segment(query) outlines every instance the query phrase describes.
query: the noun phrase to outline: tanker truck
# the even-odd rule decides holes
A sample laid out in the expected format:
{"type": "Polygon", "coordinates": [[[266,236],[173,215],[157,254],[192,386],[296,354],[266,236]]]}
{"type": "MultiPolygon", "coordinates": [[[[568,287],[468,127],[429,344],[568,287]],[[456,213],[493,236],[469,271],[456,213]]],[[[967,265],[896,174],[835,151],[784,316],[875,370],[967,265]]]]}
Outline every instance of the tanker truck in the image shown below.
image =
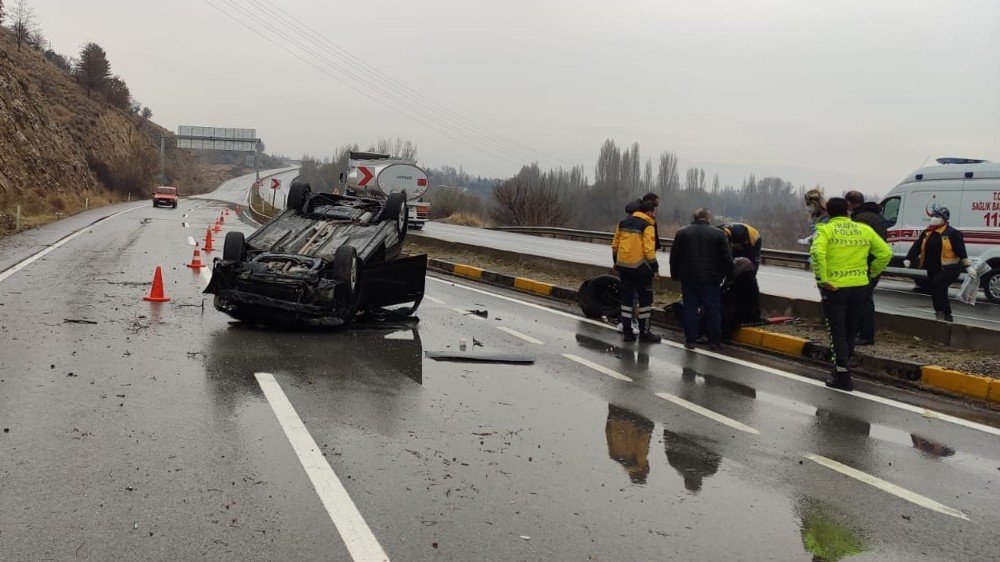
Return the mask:
{"type": "Polygon", "coordinates": [[[427,173],[413,162],[400,159],[395,159],[388,155],[375,153],[351,151],[349,155],[348,168],[346,172],[341,174],[341,181],[344,186],[345,194],[372,198],[385,199],[393,192],[405,192],[408,200],[408,228],[420,230],[429,218],[430,204],[422,200],[427,190],[429,181],[427,173]]]}

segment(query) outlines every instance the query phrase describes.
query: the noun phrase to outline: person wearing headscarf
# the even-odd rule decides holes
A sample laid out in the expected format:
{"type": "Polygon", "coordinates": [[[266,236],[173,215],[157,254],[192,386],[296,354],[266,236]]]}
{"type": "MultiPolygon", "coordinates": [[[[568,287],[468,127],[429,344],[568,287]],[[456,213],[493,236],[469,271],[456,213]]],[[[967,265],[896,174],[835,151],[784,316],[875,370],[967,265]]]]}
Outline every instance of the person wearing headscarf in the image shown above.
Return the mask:
{"type": "Polygon", "coordinates": [[[975,275],[975,269],[971,265],[966,248],[963,234],[949,224],[950,212],[946,207],[933,209],[929,224],[910,249],[904,262],[906,268],[913,267],[926,269],[936,319],[948,322],[953,322],[952,311],[948,296],[948,288],[956,281],[963,270],[970,275],[975,275]]]}

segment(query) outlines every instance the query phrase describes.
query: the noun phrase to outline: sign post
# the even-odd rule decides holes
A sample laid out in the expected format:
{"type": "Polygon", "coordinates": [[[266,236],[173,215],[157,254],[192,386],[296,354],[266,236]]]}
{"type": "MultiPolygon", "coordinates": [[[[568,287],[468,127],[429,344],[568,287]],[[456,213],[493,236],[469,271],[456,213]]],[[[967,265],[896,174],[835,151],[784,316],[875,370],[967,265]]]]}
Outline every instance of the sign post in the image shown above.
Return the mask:
{"type": "Polygon", "coordinates": [[[276,195],[277,191],[280,187],[280,181],[276,178],[271,178],[272,200],[272,207],[275,207],[276,195]]]}

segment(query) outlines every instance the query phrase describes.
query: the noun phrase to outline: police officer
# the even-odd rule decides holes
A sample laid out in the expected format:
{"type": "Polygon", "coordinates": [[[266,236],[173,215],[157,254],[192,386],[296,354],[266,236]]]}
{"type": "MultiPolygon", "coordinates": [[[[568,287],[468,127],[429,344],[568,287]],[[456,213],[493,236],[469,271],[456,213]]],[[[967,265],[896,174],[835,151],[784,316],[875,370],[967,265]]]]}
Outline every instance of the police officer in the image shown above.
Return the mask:
{"type": "Polygon", "coordinates": [[[822,304],[831,338],[834,364],[832,376],[826,381],[826,386],[847,391],[853,390],[849,364],[863,312],[865,296],[871,279],[882,273],[892,257],[892,250],[869,225],[852,221],[848,215],[848,202],[842,198],[831,198],[827,203],[828,222],[817,224],[811,247],[812,266],[821,294],[822,304]],[[869,255],[873,257],[869,266],[869,255]]]}
{"type": "Polygon", "coordinates": [[[754,267],[754,272],[759,271],[761,250],[763,241],[759,231],[750,225],[742,223],[730,223],[719,227],[726,235],[730,244],[733,258],[746,258],[750,260],[754,267]]]}
{"type": "Polygon", "coordinates": [[[655,253],[656,242],[655,215],[655,202],[642,201],[638,210],[619,223],[612,241],[613,260],[622,283],[621,300],[621,311],[624,340],[628,342],[636,341],[636,336],[632,328],[633,302],[639,302],[635,311],[639,327],[639,340],[648,343],[660,343],[661,337],[650,331],[650,318],[652,309],[654,276],[658,276],[658,265],[655,253]]]}
{"type": "Polygon", "coordinates": [[[948,289],[958,278],[963,269],[970,275],[974,275],[975,271],[968,257],[963,234],[949,224],[950,216],[949,209],[943,207],[933,210],[929,226],[923,231],[909,251],[904,263],[905,267],[910,267],[916,262],[917,267],[924,268],[927,272],[933,304],[937,320],[953,322],[952,311],[948,297],[948,289]]]}

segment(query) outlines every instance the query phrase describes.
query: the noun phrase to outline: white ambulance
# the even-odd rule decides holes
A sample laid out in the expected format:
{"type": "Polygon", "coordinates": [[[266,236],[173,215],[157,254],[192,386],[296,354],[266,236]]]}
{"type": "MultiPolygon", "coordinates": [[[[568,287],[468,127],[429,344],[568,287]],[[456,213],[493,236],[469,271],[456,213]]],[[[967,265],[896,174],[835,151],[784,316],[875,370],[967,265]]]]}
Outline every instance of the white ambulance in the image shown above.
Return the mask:
{"type": "Polygon", "coordinates": [[[969,257],[983,259],[991,268],[982,276],[981,285],[990,302],[1000,303],[1000,164],[981,160],[962,158],[938,158],[939,165],[924,167],[910,174],[886,195],[882,202],[883,214],[889,222],[888,241],[893,248],[894,258],[887,272],[899,274],[914,273],[902,268],[902,261],[920,234],[928,226],[933,209],[945,207],[950,210],[950,224],[963,233],[969,257]]]}

